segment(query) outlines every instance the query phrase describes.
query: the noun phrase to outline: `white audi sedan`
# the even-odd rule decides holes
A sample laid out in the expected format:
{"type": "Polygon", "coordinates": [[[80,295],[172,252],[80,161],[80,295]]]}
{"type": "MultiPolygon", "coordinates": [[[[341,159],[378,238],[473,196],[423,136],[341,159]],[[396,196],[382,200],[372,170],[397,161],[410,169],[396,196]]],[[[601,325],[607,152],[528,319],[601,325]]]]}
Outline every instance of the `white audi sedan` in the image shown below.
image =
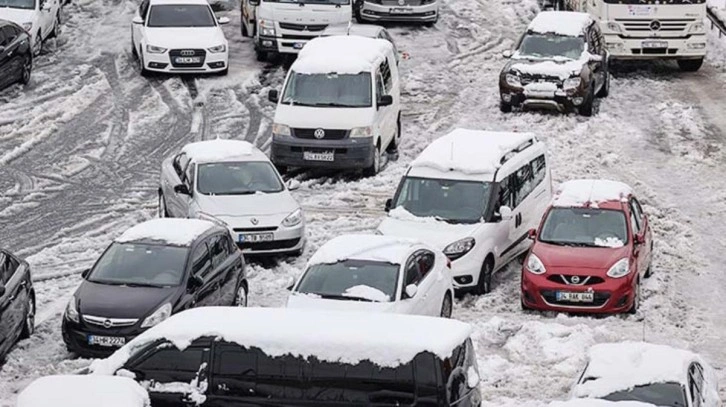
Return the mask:
{"type": "Polygon", "coordinates": [[[176,154],[162,162],[159,193],[159,217],[183,217],[199,218],[226,223],[238,247],[247,255],[276,254],[302,254],[306,240],[304,215],[301,208],[289,191],[299,187],[299,182],[293,179],[286,184],[264,153],[246,141],[217,139],[192,143],[185,146],[176,154]]]}
{"type": "Polygon", "coordinates": [[[225,17],[217,18],[206,0],[142,0],[132,21],[132,53],[138,58],[141,75],[146,75],[151,71],[173,73],[218,73],[223,75],[228,72],[228,44],[220,25],[229,23],[229,19],[225,17]]]}
{"type": "Polygon", "coordinates": [[[452,278],[449,261],[442,252],[424,243],[411,239],[377,235],[342,235],[327,242],[312,256],[304,273],[292,287],[286,306],[292,308],[304,308],[383,312],[451,317],[453,304],[452,278]]]}

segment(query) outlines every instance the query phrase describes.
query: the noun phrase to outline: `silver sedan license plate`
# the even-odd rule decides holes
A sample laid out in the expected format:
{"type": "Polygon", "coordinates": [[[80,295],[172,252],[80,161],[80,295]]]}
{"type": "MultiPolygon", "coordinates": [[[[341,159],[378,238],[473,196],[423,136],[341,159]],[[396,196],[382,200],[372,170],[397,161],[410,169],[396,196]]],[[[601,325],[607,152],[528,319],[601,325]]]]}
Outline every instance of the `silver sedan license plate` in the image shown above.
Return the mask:
{"type": "Polygon", "coordinates": [[[651,48],[649,49],[656,48],[668,48],[668,42],[666,41],[643,41],[642,43],[642,47],[645,48],[651,48]]]}
{"type": "Polygon", "coordinates": [[[126,342],[125,338],[123,337],[98,336],[94,335],[88,335],[87,339],[89,345],[96,345],[106,347],[119,347],[123,346],[126,342]]]}
{"type": "Polygon", "coordinates": [[[309,161],[317,161],[334,162],[334,151],[319,152],[315,152],[305,151],[303,154],[303,159],[309,161]]]}
{"type": "Polygon", "coordinates": [[[594,293],[590,292],[566,292],[558,291],[556,294],[557,301],[578,302],[586,303],[590,303],[594,301],[594,293]]]}
{"type": "Polygon", "coordinates": [[[175,60],[176,63],[181,64],[196,64],[201,62],[201,58],[199,57],[177,57],[175,60]]]}
{"type": "Polygon", "coordinates": [[[391,8],[390,11],[391,14],[411,14],[413,13],[413,9],[411,8],[391,8]]]}
{"type": "Polygon", "coordinates": [[[274,240],[273,233],[259,233],[255,234],[240,234],[238,237],[240,243],[251,243],[266,242],[274,240]]]}

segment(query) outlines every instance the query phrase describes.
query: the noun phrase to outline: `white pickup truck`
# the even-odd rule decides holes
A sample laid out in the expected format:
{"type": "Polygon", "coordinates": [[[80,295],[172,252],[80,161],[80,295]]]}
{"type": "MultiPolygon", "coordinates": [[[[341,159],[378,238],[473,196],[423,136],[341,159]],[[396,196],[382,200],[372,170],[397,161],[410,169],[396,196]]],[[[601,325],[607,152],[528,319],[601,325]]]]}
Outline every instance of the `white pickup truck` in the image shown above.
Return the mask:
{"type": "Polygon", "coordinates": [[[243,36],[254,38],[255,50],[258,61],[266,61],[269,56],[282,53],[295,54],[310,40],[321,35],[328,26],[348,23],[352,17],[352,9],[351,0],[241,0],[241,28],[243,36]]]}

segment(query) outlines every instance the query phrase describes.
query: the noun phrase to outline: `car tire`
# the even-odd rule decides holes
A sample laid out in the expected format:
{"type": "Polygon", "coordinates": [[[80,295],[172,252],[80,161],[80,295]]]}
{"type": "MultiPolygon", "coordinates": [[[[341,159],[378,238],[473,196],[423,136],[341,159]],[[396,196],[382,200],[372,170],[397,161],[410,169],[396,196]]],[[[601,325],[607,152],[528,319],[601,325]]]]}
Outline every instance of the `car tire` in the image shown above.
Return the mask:
{"type": "Polygon", "coordinates": [[[224,70],[217,72],[217,76],[227,76],[229,72],[229,68],[225,68],[224,70]]]}
{"type": "Polygon", "coordinates": [[[645,273],[644,274],[644,278],[650,278],[653,274],[652,267],[653,266],[649,264],[649,265],[645,273]]]}
{"type": "Polygon", "coordinates": [[[448,292],[447,292],[444,297],[442,304],[440,315],[440,317],[445,318],[451,318],[453,313],[453,306],[452,295],[448,292]]]}
{"type": "Polygon", "coordinates": [[[241,23],[241,33],[242,37],[249,37],[249,34],[247,30],[246,25],[244,22],[244,20],[242,20],[241,23]]]}
{"type": "Polygon", "coordinates": [[[158,212],[159,218],[167,218],[170,216],[169,215],[164,195],[160,193],[159,194],[158,212]]]}
{"type": "Polygon", "coordinates": [[[59,10],[55,18],[53,28],[48,38],[57,38],[60,34],[60,23],[61,25],[60,18],[60,10],[59,10]]]}
{"type": "Polygon", "coordinates": [[[35,329],[35,318],[36,308],[34,294],[31,293],[29,297],[28,304],[28,310],[24,320],[20,339],[26,339],[30,337],[34,333],[35,329]]]}
{"type": "Polygon", "coordinates": [[[27,85],[30,81],[32,70],[32,55],[28,54],[23,64],[23,66],[21,70],[20,83],[24,85],[27,85]]]}
{"type": "Polygon", "coordinates": [[[43,41],[40,30],[37,32],[35,42],[34,40],[32,50],[31,52],[33,56],[39,56],[42,51],[43,45],[43,41]]]}
{"type": "Polygon", "coordinates": [[[627,312],[632,315],[632,314],[636,314],[638,310],[640,305],[641,295],[641,284],[639,278],[636,283],[636,286],[634,292],[633,304],[627,312]]]}
{"type": "Polygon", "coordinates": [[[479,295],[483,295],[491,292],[492,286],[493,263],[491,259],[487,258],[484,262],[481,268],[479,278],[475,289],[475,293],[479,295]]]}
{"type": "Polygon", "coordinates": [[[522,312],[523,311],[530,311],[533,309],[527,306],[522,298],[520,298],[520,303],[522,312]]]}
{"type": "Polygon", "coordinates": [[[373,161],[370,167],[364,169],[364,176],[368,177],[372,177],[376,175],[380,172],[381,158],[380,148],[380,144],[378,144],[374,151],[373,161]]]}
{"type": "Polygon", "coordinates": [[[701,58],[697,59],[678,60],[677,62],[680,69],[685,72],[694,72],[698,71],[701,67],[703,63],[704,59],[701,58]]]}
{"type": "Polygon", "coordinates": [[[239,307],[247,307],[248,303],[248,289],[245,283],[241,283],[237,288],[232,306],[239,307]]]}
{"type": "Polygon", "coordinates": [[[150,71],[148,71],[145,67],[145,62],[143,56],[143,52],[139,51],[137,51],[139,64],[140,74],[142,77],[146,77],[150,76],[150,71]]]}
{"type": "Polygon", "coordinates": [[[597,97],[601,98],[605,98],[609,95],[610,81],[610,74],[607,70],[607,67],[605,71],[605,76],[603,85],[597,94],[597,97]]]}
{"type": "Polygon", "coordinates": [[[386,151],[389,155],[393,155],[397,160],[398,154],[401,137],[401,119],[399,114],[397,121],[396,133],[393,138],[386,151]]]}
{"type": "Polygon", "coordinates": [[[264,51],[255,50],[256,58],[257,61],[260,62],[267,62],[269,57],[268,52],[264,51]]]}
{"type": "Polygon", "coordinates": [[[513,108],[511,104],[500,101],[499,106],[500,111],[503,113],[511,113],[513,108]]]}
{"type": "Polygon", "coordinates": [[[588,93],[585,100],[584,100],[582,105],[578,107],[578,114],[582,116],[589,117],[593,116],[594,106],[594,87],[591,85],[588,93]]]}

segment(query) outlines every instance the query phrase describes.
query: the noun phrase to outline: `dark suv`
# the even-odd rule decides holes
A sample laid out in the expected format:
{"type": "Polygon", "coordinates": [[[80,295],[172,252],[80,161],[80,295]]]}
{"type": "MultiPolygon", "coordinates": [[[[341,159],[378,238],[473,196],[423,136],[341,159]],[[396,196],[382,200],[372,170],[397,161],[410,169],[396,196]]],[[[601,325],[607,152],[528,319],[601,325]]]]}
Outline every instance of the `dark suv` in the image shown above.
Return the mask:
{"type": "Polygon", "coordinates": [[[595,97],[606,97],[609,92],[608,56],[604,44],[603,36],[597,23],[587,13],[550,11],[541,13],[536,16],[518,42],[514,53],[505,50],[504,56],[512,58],[501,71],[499,83],[500,93],[500,108],[502,112],[509,112],[515,107],[553,108],[562,111],[576,111],[583,116],[592,116],[595,97]]]}
{"type": "Polygon", "coordinates": [[[85,356],[106,356],[142,332],[182,310],[195,307],[223,305],[246,306],[248,289],[243,256],[231,238],[227,228],[208,221],[193,219],[155,219],[131,228],[113,242],[100,257],[92,268],[83,273],[83,281],[67,306],[62,323],[63,338],[69,351],[85,356]]]}
{"type": "Polygon", "coordinates": [[[0,19],[0,90],[14,83],[19,82],[25,85],[29,82],[32,68],[32,55],[29,35],[19,26],[9,21],[0,19]]]}

